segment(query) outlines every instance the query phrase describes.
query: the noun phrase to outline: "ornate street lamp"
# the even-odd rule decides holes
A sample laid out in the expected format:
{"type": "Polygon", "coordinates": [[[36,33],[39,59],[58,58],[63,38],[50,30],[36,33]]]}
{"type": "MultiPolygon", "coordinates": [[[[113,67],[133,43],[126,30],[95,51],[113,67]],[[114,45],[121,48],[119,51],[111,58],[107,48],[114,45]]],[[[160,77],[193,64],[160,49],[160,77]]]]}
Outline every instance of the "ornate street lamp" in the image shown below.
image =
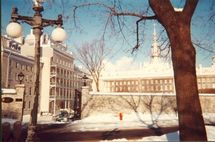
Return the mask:
{"type": "Polygon", "coordinates": [[[90,79],[85,75],[82,77],[84,85],[82,86],[86,86],[87,85],[86,81],[88,80],[86,79],[90,79]]]}
{"type": "Polygon", "coordinates": [[[18,79],[20,84],[22,84],[23,79],[24,81],[24,76],[25,76],[21,71],[18,75],[18,79]]]}
{"type": "Polygon", "coordinates": [[[28,133],[26,141],[38,141],[38,139],[36,133],[37,118],[38,108],[39,88],[40,68],[40,40],[42,33],[43,27],[52,26],[57,25],[57,28],[53,31],[51,36],[53,40],[57,41],[58,42],[62,42],[66,37],[66,33],[63,29],[62,26],[63,24],[62,15],[58,15],[58,19],[56,20],[43,19],[42,16],[41,12],[44,10],[42,5],[41,4],[41,0],[34,0],[33,10],[35,11],[35,12],[33,17],[23,16],[19,15],[18,13],[18,9],[14,7],[13,9],[12,7],[11,21],[9,25],[7,26],[6,31],[9,37],[15,38],[19,37],[22,33],[22,28],[18,21],[24,22],[31,26],[33,29],[33,33],[35,37],[35,49],[34,70],[34,94],[34,98],[33,107],[30,114],[30,121],[28,127],[28,133]]]}

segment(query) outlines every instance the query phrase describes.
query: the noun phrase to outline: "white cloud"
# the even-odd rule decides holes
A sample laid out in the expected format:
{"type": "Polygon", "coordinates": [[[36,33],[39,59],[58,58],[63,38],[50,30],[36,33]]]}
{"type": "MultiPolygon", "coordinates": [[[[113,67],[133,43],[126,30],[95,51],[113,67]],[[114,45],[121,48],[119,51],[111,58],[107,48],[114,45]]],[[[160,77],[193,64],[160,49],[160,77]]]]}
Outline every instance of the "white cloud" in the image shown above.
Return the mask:
{"type": "Polygon", "coordinates": [[[174,11],[179,12],[183,11],[183,8],[178,8],[174,7],[174,11]]]}
{"type": "Polygon", "coordinates": [[[104,70],[102,71],[120,71],[133,70],[138,67],[138,63],[134,61],[132,57],[128,57],[124,56],[119,59],[115,61],[115,63],[110,62],[112,61],[104,60],[104,70]]]}

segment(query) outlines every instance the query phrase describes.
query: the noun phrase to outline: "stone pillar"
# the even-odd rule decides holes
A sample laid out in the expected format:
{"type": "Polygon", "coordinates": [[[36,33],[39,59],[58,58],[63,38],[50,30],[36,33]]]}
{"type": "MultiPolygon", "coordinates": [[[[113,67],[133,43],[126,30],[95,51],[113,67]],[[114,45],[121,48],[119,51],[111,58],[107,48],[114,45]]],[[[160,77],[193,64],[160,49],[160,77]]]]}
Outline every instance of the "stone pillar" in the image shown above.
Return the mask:
{"type": "Polygon", "coordinates": [[[19,101],[22,101],[22,108],[20,114],[21,112],[21,114],[18,119],[19,120],[22,122],[23,119],[24,109],[25,93],[25,85],[23,84],[18,84],[14,86],[16,87],[15,88],[17,93],[16,97],[17,95],[17,98],[22,99],[19,101]]]}
{"type": "Polygon", "coordinates": [[[82,86],[82,90],[81,94],[82,92],[81,105],[81,118],[87,117],[86,116],[88,112],[88,107],[89,103],[91,100],[91,95],[89,93],[89,86],[82,86]]]}

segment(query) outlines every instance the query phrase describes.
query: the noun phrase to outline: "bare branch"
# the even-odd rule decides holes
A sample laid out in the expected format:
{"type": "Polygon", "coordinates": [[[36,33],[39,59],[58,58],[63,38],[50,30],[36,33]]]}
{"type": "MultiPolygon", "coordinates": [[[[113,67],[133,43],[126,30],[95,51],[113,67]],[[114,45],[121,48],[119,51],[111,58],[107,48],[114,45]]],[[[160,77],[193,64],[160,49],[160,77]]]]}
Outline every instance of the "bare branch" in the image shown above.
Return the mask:
{"type": "Polygon", "coordinates": [[[209,52],[214,53],[215,53],[215,50],[211,49],[209,49],[203,46],[199,43],[193,42],[193,45],[198,47],[209,52]]]}
{"type": "Polygon", "coordinates": [[[99,91],[99,81],[100,73],[103,68],[104,67],[102,63],[103,63],[105,57],[108,53],[105,49],[105,45],[103,40],[95,40],[91,43],[87,43],[83,44],[80,48],[76,48],[76,54],[74,54],[78,57],[76,57],[78,60],[91,75],[95,83],[96,83],[97,91],[99,91]]]}
{"type": "Polygon", "coordinates": [[[183,11],[183,15],[186,16],[190,17],[190,20],[194,12],[198,2],[198,0],[186,0],[186,1],[183,11]]]}

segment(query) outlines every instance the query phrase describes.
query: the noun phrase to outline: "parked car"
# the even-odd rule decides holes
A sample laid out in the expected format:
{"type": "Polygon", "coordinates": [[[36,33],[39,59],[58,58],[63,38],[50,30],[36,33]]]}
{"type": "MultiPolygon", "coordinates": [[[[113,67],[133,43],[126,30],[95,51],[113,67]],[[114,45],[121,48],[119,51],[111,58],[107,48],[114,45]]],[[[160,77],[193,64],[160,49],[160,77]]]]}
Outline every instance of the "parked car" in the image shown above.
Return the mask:
{"type": "Polygon", "coordinates": [[[63,122],[73,121],[72,120],[73,116],[74,118],[74,114],[73,110],[70,114],[68,111],[64,110],[60,110],[57,114],[58,115],[55,115],[53,119],[56,121],[63,122]]]}
{"type": "Polygon", "coordinates": [[[56,121],[63,122],[67,122],[68,121],[69,113],[67,111],[63,110],[61,110],[58,114],[54,116],[54,120],[56,121]]]}

